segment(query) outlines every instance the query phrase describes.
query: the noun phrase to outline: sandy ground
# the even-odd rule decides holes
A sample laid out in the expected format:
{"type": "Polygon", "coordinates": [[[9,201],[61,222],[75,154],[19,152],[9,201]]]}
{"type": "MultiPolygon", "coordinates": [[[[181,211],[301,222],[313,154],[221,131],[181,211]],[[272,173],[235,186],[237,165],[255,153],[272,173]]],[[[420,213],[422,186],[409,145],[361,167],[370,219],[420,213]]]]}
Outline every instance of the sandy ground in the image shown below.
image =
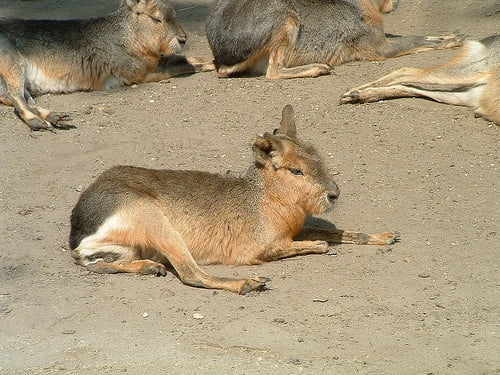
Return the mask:
{"type": "MultiPolygon", "coordinates": [[[[466,109],[419,99],[407,99],[356,106],[337,106],[338,99],[345,89],[372,80],[400,66],[430,66],[454,55],[456,51],[439,51],[398,58],[381,63],[359,62],[335,68],[336,74],[315,79],[300,79],[273,82],[260,78],[220,79],[212,72],[111,91],[44,96],[37,99],[41,106],[72,113],[75,129],[53,133],[31,133],[9,107],[0,106],[0,236],[0,374],[410,374],[498,374],[500,370],[499,288],[497,163],[498,127],[474,116],[466,109]],[[164,278],[126,275],[98,275],[74,265],[68,251],[69,214],[80,193],[103,170],[118,163],[157,168],[201,169],[210,171],[243,170],[252,162],[250,146],[256,133],[272,130],[278,123],[283,105],[294,104],[300,137],[318,146],[342,191],[337,209],[326,217],[340,228],[371,232],[398,230],[403,241],[390,247],[343,245],[331,248],[333,255],[305,256],[253,267],[206,266],[205,271],[218,276],[271,276],[269,291],[242,296],[184,286],[171,273],[164,278]],[[205,318],[192,318],[196,312],[205,318]]],[[[459,30],[474,39],[498,33],[500,2],[491,0],[402,1],[397,12],[386,17],[386,32],[430,35],[459,30]]],[[[91,4],[72,0],[0,1],[0,16],[81,18],[114,10],[116,1],[100,0],[91,4]]],[[[189,34],[187,54],[210,58],[203,25],[208,3],[177,1],[178,13],[189,34]]]]}

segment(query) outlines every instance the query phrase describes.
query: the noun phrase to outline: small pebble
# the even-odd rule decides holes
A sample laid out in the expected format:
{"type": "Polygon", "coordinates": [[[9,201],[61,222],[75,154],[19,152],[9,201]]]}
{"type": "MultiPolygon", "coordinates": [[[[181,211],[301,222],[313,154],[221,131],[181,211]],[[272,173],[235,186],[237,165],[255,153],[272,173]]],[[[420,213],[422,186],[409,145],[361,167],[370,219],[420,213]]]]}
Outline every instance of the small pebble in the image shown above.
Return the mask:
{"type": "Polygon", "coordinates": [[[275,318],[272,320],[276,323],[280,323],[282,324],[286,322],[284,318],[278,317],[276,318],[275,318]]]}
{"type": "Polygon", "coordinates": [[[71,329],[67,329],[69,330],[65,330],[61,332],[66,335],[75,334],[76,332],[76,330],[71,329]]]}
{"type": "Polygon", "coordinates": [[[193,318],[199,320],[204,319],[204,315],[203,315],[199,313],[194,313],[193,316],[193,318]]]}
{"type": "Polygon", "coordinates": [[[430,276],[430,274],[426,273],[422,273],[418,274],[418,277],[423,278],[429,278],[430,276]]]}
{"type": "Polygon", "coordinates": [[[150,315],[146,312],[145,312],[141,315],[145,318],[146,318],[150,315]]]}
{"type": "Polygon", "coordinates": [[[315,302],[319,302],[323,303],[328,301],[328,299],[324,298],[315,298],[311,301],[315,302]]]}

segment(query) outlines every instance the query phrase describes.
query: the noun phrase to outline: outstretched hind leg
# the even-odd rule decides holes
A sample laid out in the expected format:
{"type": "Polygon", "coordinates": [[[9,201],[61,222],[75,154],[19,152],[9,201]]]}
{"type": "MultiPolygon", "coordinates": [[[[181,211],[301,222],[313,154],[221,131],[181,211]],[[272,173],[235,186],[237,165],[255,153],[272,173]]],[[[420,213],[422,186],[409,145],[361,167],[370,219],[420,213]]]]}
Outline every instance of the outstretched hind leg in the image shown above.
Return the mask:
{"type": "Polygon", "coordinates": [[[406,68],[401,68],[382,77],[377,80],[361,86],[352,88],[343,94],[339,104],[354,103],[361,103],[372,102],[385,99],[409,97],[426,97],[443,103],[473,107],[477,105],[478,98],[481,94],[483,85],[487,84],[491,79],[491,74],[487,72],[483,72],[464,75],[452,75],[446,72],[434,71],[430,69],[406,68]]]}

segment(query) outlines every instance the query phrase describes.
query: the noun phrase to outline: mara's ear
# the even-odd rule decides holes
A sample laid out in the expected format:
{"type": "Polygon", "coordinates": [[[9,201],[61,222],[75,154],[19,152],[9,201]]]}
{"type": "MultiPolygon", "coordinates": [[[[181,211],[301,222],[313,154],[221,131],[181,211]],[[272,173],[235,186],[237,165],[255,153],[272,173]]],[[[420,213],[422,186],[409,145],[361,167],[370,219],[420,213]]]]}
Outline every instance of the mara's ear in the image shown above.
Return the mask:
{"type": "Polygon", "coordinates": [[[123,1],[125,2],[129,9],[133,12],[143,12],[146,4],[147,2],[147,0],[127,0],[123,1]]]}
{"type": "Polygon", "coordinates": [[[255,160],[258,164],[263,166],[267,164],[271,159],[282,154],[282,144],[280,139],[266,132],[263,136],[257,136],[256,140],[253,145],[252,148],[254,155],[255,160]]]}
{"type": "Polygon", "coordinates": [[[282,115],[281,123],[279,128],[274,130],[273,134],[282,134],[291,138],[296,138],[296,129],[294,115],[293,107],[289,104],[283,108],[282,115]]]}

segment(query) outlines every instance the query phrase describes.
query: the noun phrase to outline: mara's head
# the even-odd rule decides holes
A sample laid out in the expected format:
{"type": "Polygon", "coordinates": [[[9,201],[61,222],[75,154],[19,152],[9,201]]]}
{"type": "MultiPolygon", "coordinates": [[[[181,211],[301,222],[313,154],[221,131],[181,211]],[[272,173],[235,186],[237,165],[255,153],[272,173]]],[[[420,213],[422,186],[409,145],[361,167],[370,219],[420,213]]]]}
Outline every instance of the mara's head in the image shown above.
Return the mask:
{"type": "Polygon", "coordinates": [[[275,130],[273,134],[268,133],[258,136],[253,146],[255,165],[262,175],[266,186],[277,199],[299,205],[308,214],[319,214],[331,209],[339,194],[339,188],[327,172],[322,159],[314,147],[297,139],[293,108],[288,104],[283,110],[281,123],[279,128],[275,130]]]}
{"type": "Polygon", "coordinates": [[[142,46],[146,46],[152,51],[157,54],[169,55],[179,53],[182,49],[186,41],[186,34],[179,22],[173,6],[167,1],[163,0],[123,0],[122,6],[127,8],[132,14],[134,20],[133,25],[135,37],[142,46]]]}

